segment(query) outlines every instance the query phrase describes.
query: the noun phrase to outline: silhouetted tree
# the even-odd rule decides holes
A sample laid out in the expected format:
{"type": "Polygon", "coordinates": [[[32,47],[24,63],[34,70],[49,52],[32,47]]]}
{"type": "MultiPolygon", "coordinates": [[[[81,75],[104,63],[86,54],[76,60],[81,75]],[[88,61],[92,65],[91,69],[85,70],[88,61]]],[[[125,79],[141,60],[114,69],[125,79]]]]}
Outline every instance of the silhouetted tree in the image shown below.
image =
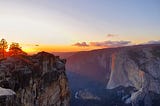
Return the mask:
{"type": "Polygon", "coordinates": [[[10,55],[12,55],[25,54],[26,56],[26,54],[23,50],[22,52],[22,47],[20,47],[19,43],[12,42],[12,43],[9,48],[10,55]]]}
{"type": "Polygon", "coordinates": [[[7,48],[8,48],[8,45],[6,40],[2,38],[0,42],[0,50],[3,56],[3,59],[5,57],[5,53],[7,48]]]}

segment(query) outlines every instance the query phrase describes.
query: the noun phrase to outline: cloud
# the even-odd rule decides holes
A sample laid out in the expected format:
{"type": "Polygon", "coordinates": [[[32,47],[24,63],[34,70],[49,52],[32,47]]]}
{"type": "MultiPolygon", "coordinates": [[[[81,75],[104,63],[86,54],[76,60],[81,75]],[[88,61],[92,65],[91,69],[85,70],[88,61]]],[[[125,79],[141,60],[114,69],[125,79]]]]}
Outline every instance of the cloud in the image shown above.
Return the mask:
{"type": "Polygon", "coordinates": [[[73,44],[73,46],[84,47],[88,47],[89,45],[85,42],[81,42],[83,43],[76,42],[78,43],[73,44]]]}
{"type": "Polygon", "coordinates": [[[149,41],[145,44],[160,44],[160,40],[154,40],[156,41],[152,40],[154,41],[149,41]]]}
{"type": "Polygon", "coordinates": [[[108,34],[107,37],[112,37],[119,36],[117,34],[108,34]]]}
{"type": "Polygon", "coordinates": [[[90,46],[96,46],[109,47],[115,47],[126,46],[131,44],[131,41],[104,41],[102,42],[90,42],[90,46]]]}
{"type": "Polygon", "coordinates": [[[131,45],[131,41],[104,41],[100,42],[89,42],[89,44],[88,44],[85,42],[80,43],[78,42],[74,44],[73,45],[73,46],[84,47],[94,46],[101,47],[118,47],[131,45]]]}

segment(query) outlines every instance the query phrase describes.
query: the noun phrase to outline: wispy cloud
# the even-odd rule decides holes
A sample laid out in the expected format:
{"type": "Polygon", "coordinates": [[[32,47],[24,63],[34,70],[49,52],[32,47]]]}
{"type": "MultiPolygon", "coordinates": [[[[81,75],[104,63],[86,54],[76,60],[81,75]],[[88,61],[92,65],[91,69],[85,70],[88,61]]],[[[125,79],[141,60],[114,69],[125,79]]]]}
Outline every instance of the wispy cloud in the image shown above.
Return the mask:
{"type": "Polygon", "coordinates": [[[108,34],[107,37],[112,37],[119,36],[117,34],[108,34]]]}
{"type": "Polygon", "coordinates": [[[73,44],[73,46],[84,47],[88,47],[89,45],[85,42],[81,42],[83,43],[76,42],[78,43],[73,44]]]}
{"type": "Polygon", "coordinates": [[[92,46],[103,47],[115,47],[126,46],[131,44],[131,41],[103,41],[101,42],[89,42],[89,44],[85,43],[87,42],[78,43],[80,42],[73,44],[73,46],[84,47],[92,46]]]}
{"type": "Polygon", "coordinates": [[[126,46],[132,43],[130,42],[132,41],[104,41],[102,42],[90,42],[90,45],[93,46],[97,46],[110,47],[115,47],[126,46]]]}
{"type": "Polygon", "coordinates": [[[160,44],[160,40],[151,40],[153,41],[149,41],[146,43],[144,44],[160,44]]]}

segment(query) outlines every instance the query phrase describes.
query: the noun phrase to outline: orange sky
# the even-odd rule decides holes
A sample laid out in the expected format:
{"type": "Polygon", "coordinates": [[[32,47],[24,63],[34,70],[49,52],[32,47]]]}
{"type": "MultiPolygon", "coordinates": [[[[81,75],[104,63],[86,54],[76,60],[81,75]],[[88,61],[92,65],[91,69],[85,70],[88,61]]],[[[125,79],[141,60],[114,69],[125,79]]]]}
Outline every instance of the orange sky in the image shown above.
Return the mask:
{"type": "Polygon", "coordinates": [[[123,0],[87,0],[68,0],[70,1],[62,0],[2,0],[0,3],[0,37],[5,39],[9,42],[17,42],[21,45],[23,50],[29,53],[34,53],[39,51],[58,52],[64,52],[83,51],[102,48],[107,47],[124,46],[132,44],[141,44],[150,41],[153,43],[160,43],[160,30],[159,32],[160,24],[160,11],[159,1],[149,0],[142,1],[138,0],[129,1],[123,0]],[[86,46],[83,46],[83,42],[87,44],[86,46]],[[71,46],[77,43],[77,46],[71,46]],[[37,43],[40,46],[36,46],[37,43]]]}
{"type": "Polygon", "coordinates": [[[27,46],[23,45],[25,46],[22,45],[22,49],[29,54],[33,54],[37,52],[43,51],[50,52],[71,52],[82,51],[86,51],[90,50],[104,48],[102,47],[97,47],[93,46],[87,47],[80,47],[69,45],[60,45],[62,46],[56,45],[43,45],[35,46],[37,45],[33,46],[29,45],[27,46]]]}

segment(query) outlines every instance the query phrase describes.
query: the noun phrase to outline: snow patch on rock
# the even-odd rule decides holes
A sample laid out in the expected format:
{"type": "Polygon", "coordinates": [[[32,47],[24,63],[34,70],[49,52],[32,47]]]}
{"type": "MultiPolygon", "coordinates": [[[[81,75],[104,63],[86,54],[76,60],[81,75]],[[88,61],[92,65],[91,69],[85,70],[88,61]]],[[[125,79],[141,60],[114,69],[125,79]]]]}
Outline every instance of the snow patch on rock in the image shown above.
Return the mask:
{"type": "Polygon", "coordinates": [[[0,96],[2,96],[15,95],[16,94],[13,90],[9,89],[7,89],[0,87],[0,96]]]}

